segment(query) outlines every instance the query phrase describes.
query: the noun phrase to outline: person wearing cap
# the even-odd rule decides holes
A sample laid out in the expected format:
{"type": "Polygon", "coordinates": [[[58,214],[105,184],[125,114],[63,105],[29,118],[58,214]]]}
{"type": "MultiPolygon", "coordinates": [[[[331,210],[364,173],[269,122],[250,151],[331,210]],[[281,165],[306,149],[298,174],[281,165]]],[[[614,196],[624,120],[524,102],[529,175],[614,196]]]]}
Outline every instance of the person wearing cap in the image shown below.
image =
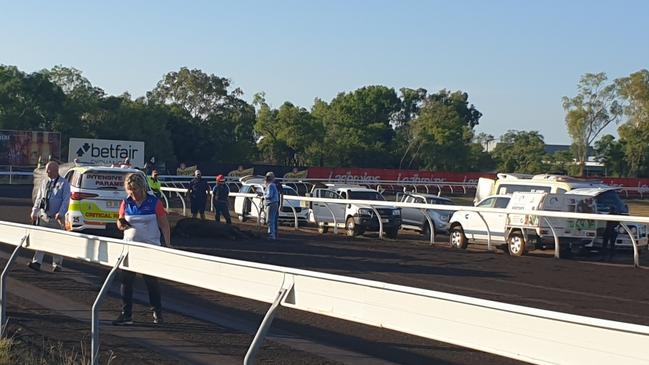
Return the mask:
{"type": "Polygon", "coordinates": [[[161,183],[158,178],[158,173],[157,169],[153,169],[151,172],[151,176],[147,178],[149,186],[156,196],[160,198],[161,196],[161,183]]]}
{"type": "Polygon", "coordinates": [[[196,170],[194,173],[195,178],[191,180],[187,193],[189,193],[192,218],[196,218],[197,214],[200,214],[201,219],[205,220],[205,209],[207,198],[208,193],[209,195],[210,190],[209,186],[206,181],[202,179],[202,175],[200,170],[196,170]]]}
{"type": "Polygon", "coordinates": [[[274,183],[275,177],[273,172],[268,172],[265,177],[264,205],[266,210],[266,216],[269,236],[271,240],[277,239],[278,228],[279,202],[280,198],[276,183],[274,183]]]}
{"type": "Polygon", "coordinates": [[[226,184],[224,183],[225,179],[223,175],[219,175],[215,178],[217,183],[212,191],[212,196],[214,205],[215,215],[215,221],[220,224],[220,217],[222,213],[227,224],[231,224],[231,219],[229,210],[228,201],[230,191],[226,184]]]}

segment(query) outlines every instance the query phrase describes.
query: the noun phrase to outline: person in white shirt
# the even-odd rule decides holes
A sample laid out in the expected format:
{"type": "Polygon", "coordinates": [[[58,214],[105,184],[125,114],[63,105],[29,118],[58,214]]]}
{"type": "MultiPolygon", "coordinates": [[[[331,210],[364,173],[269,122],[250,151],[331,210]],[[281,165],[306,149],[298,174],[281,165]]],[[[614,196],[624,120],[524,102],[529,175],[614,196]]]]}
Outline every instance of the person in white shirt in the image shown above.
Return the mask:
{"type": "MultiPolygon", "coordinates": [[[[31,212],[31,218],[32,224],[48,228],[63,229],[65,216],[67,212],[71,193],[69,184],[67,180],[59,175],[59,164],[53,161],[49,161],[45,167],[47,178],[43,180],[41,185],[37,193],[31,212]]],[[[36,271],[40,271],[44,255],[42,251],[37,251],[28,266],[36,271]]],[[[52,271],[55,272],[61,271],[62,263],[62,257],[57,255],[53,255],[52,271]]]]}

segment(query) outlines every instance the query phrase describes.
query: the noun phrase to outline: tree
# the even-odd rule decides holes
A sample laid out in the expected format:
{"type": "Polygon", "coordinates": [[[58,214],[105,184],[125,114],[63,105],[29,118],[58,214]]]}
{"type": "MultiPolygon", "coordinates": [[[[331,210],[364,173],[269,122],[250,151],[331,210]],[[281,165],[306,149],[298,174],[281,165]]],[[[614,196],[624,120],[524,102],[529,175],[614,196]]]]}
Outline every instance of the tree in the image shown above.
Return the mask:
{"type": "Polygon", "coordinates": [[[562,151],[557,151],[552,154],[549,154],[544,157],[545,164],[547,165],[546,172],[551,173],[565,175],[570,175],[572,176],[579,175],[579,166],[575,164],[574,152],[570,150],[560,150],[562,151]]]}
{"type": "Polygon", "coordinates": [[[411,134],[411,144],[417,148],[411,148],[409,167],[414,162],[421,168],[450,171],[462,170],[467,168],[470,146],[473,139],[473,130],[482,115],[474,106],[468,104],[468,94],[459,91],[453,92],[442,90],[437,93],[427,96],[417,118],[410,122],[411,134]]]}
{"type": "Polygon", "coordinates": [[[394,118],[395,138],[395,155],[400,156],[399,163],[399,170],[403,167],[409,154],[414,146],[414,138],[412,138],[411,121],[417,118],[426,99],[427,95],[427,90],[422,88],[417,89],[401,88],[400,91],[401,108],[396,114],[394,118]]]}
{"type": "Polygon", "coordinates": [[[401,103],[394,90],[383,86],[367,86],[348,93],[340,93],[328,104],[320,100],[316,100],[312,113],[313,117],[321,122],[325,131],[324,143],[328,152],[322,157],[325,163],[332,166],[349,166],[370,167],[389,166],[393,164],[393,157],[388,151],[392,151],[395,132],[392,127],[394,116],[400,109],[401,103]]]}
{"type": "Polygon", "coordinates": [[[608,134],[603,136],[595,144],[595,150],[597,154],[597,160],[604,164],[607,176],[614,176],[621,177],[626,175],[627,168],[627,164],[625,160],[625,143],[618,141],[616,141],[614,136],[608,134]]]}
{"type": "Polygon", "coordinates": [[[545,154],[544,149],[545,144],[542,136],[536,130],[531,132],[510,130],[500,138],[500,142],[494,149],[492,153],[493,158],[496,160],[499,172],[511,173],[513,172],[534,174],[543,172],[545,169],[543,162],[545,154]]]}
{"type": "Polygon", "coordinates": [[[207,74],[197,69],[190,70],[184,67],[177,72],[168,72],[152,91],[147,93],[147,101],[152,104],[175,106],[184,110],[186,114],[174,108],[174,114],[177,118],[172,119],[177,136],[172,136],[176,151],[181,152],[177,157],[183,160],[239,163],[250,160],[256,153],[253,133],[255,120],[255,109],[239,97],[243,94],[240,89],[228,90],[231,84],[229,79],[207,74]]]}
{"type": "Polygon", "coordinates": [[[649,174],[649,71],[644,69],[632,74],[628,77],[616,80],[616,84],[620,95],[627,103],[624,107],[624,112],[628,119],[618,130],[621,138],[625,141],[625,155],[629,165],[629,174],[632,176],[645,175],[649,174]]]}
{"type": "Polygon", "coordinates": [[[26,74],[13,66],[6,66],[0,65],[0,128],[5,129],[54,131],[57,124],[62,120],[61,116],[64,109],[65,95],[59,86],[51,82],[45,74],[38,72],[26,74]]]}
{"type": "MultiPolygon", "coordinates": [[[[83,76],[81,71],[74,68],[70,68],[59,65],[49,70],[43,70],[40,72],[47,76],[51,82],[59,86],[65,95],[64,108],[63,107],[61,122],[54,126],[55,129],[61,132],[61,136],[64,141],[71,137],[85,137],[94,134],[94,125],[97,119],[101,118],[99,105],[106,96],[104,90],[98,87],[93,86],[89,80],[83,76]]],[[[62,154],[67,155],[68,144],[63,143],[62,148],[62,154]]]]}
{"type": "Polygon", "coordinates": [[[588,73],[582,76],[578,84],[578,93],[574,98],[562,97],[563,107],[566,112],[566,125],[575,147],[577,161],[580,166],[580,175],[583,175],[589,148],[602,130],[610,124],[617,121],[622,112],[621,106],[617,100],[616,88],[614,84],[605,85],[607,78],[605,73],[594,74],[588,73]]]}
{"type": "Polygon", "coordinates": [[[219,113],[231,98],[239,97],[242,93],[238,88],[230,93],[227,93],[231,83],[229,79],[216,76],[212,74],[209,75],[200,70],[196,69],[190,70],[183,66],[178,72],[171,72],[167,73],[154,89],[147,93],[147,99],[156,103],[177,104],[181,106],[189,112],[193,117],[197,117],[202,120],[206,120],[209,114],[219,113]]]}

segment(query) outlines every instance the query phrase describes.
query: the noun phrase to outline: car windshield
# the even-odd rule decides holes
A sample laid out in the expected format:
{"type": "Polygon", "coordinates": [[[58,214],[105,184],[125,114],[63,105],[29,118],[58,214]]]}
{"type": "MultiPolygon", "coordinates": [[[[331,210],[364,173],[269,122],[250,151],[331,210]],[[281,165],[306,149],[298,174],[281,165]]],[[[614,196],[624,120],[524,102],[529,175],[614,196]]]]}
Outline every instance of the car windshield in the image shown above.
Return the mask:
{"type": "Polygon", "coordinates": [[[80,184],[80,188],[84,189],[103,190],[120,190],[124,189],[124,182],[125,176],[131,172],[121,171],[89,171],[82,175],[80,184]]]}
{"type": "Polygon", "coordinates": [[[349,194],[349,199],[354,200],[376,200],[381,201],[385,200],[383,196],[377,192],[373,191],[350,191],[349,194]]]}
{"type": "Polygon", "coordinates": [[[624,203],[617,192],[618,191],[610,190],[596,196],[596,201],[597,209],[599,213],[608,213],[611,206],[615,207],[615,208],[619,214],[628,214],[628,207],[624,203]]]}

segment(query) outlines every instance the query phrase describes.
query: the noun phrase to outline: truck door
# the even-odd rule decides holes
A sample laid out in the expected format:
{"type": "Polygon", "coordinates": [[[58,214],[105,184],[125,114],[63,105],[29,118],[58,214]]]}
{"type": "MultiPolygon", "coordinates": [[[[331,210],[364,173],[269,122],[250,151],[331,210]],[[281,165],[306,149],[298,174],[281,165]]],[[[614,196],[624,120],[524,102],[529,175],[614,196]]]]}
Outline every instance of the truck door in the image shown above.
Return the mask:
{"type": "MultiPolygon", "coordinates": [[[[248,206],[250,206],[250,204],[249,199],[242,197],[237,197],[235,198],[234,207],[235,213],[242,216],[247,216],[250,210],[249,210],[248,206]]],[[[243,193],[249,193],[250,191],[250,186],[244,184],[241,188],[240,192],[243,193]]]]}
{"type": "Polygon", "coordinates": [[[487,178],[479,178],[477,186],[474,200],[474,204],[476,204],[489,196],[494,194],[493,190],[495,185],[495,180],[487,178]]]}
{"type": "MultiPolygon", "coordinates": [[[[481,214],[489,229],[489,233],[487,230],[484,223],[477,213],[471,212],[471,217],[467,220],[470,225],[470,229],[474,234],[474,239],[481,240],[487,240],[490,232],[492,240],[502,240],[504,237],[504,231],[506,223],[506,214],[499,212],[482,212],[481,214]]],[[[509,202],[510,197],[493,197],[484,200],[477,206],[487,208],[506,208],[509,202]]]]}
{"type": "MultiPolygon", "coordinates": [[[[506,224],[507,214],[505,213],[495,212],[497,213],[491,213],[485,214],[485,219],[490,229],[492,235],[492,239],[504,240],[504,232],[506,224]]],[[[511,197],[497,197],[493,208],[498,208],[503,209],[507,208],[511,197]]]]}

